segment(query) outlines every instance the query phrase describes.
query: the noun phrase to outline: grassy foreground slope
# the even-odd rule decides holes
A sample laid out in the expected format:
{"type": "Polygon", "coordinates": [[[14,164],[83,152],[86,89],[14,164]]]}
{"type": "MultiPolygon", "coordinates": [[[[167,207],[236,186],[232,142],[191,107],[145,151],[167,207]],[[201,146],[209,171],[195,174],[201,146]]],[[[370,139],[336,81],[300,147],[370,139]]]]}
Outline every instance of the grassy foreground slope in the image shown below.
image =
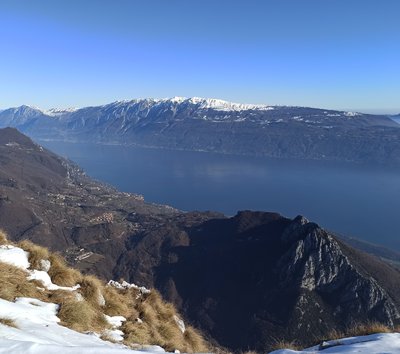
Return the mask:
{"type": "MultiPolygon", "coordinates": [[[[83,275],[78,271],[67,266],[61,257],[29,241],[22,241],[17,244],[9,242],[4,232],[0,233],[0,299],[15,303],[28,299],[33,302],[56,304],[57,314],[61,325],[83,333],[93,333],[102,339],[123,344],[135,349],[139,349],[147,345],[158,345],[168,351],[195,352],[204,352],[208,350],[207,344],[200,334],[193,328],[185,325],[173,305],[164,301],[156,290],[151,290],[124,282],[111,282],[107,284],[93,276],[83,275]]],[[[1,324],[10,327],[18,327],[11,318],[5,318],[0,319],[1,324]]]]}

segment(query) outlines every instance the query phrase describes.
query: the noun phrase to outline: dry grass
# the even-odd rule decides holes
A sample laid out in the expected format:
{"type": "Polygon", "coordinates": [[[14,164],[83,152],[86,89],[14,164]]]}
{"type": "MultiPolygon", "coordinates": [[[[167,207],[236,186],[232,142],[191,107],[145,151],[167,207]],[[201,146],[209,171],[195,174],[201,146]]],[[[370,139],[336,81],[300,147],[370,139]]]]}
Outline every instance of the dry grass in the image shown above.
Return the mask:
{"type": "Polygon", "coordinates": [[[106,333],[102,333],[104,334],[101,334],[100,339],[113,343],[119,343],[113,339],[113,337],[106,333]]]}
{"type": "Polygon", "coordinates": [[[62,322],[62,324],[69,328],[79,331],[101,331],[109,327],[109,325],[101,312],[95,310],[87,301],[66,300],[60,304],[60,309],[58,313],[58,316],[62,322]]]}
{"type": "Polygon", "coordinates": [[[274,344],[272,346],[271,350],[287,349],[296,350],[301,350],[295,341],[288,342],[290,341],[280,340],[276,340],[274,344]]]}
{"type": "Polygon", "coordinates": [[[89,275],[90,276],[84,276],[80,282],[81,287],[79,290],[82,295],[93,307],[98,308],[102,307],[103,292],[104,284],[97,278],[93,276],[89,275]]]}
{"type": "Polygon", "coordinates": [[[142,345],[147,344],[156,344],[152,341],[150,329],[148,325],[144,323],[136,323],[132,321],[127,321],[123,323],[121,330],[125,333],[124,339],[126,343],[133,344],[138,344],[142,345]]]}
{"type": "Polygon", "coordinates": [[[0,229],[0,245],[10,244],[10,242],[8,240],[8,236],[6,232],[4,230],[0,229]]]}
{"type": "MultiPolygon", "coordinates": [[[[77,291],[65,291],[61,290],[51,291],[37,289],[44,286],[39,282],[27,280],[27,272],[14,266],[0,262],[0,297],[9,301],[14,301],[16,297],[31,297],[61,305],[58,314],[62,325],[78,331],[92,331],[100,333],[111,327],[104,315],[115,316],[123,316],[127,319],[120,328],[124,333],[124,343],[128,345],[160,345],[168,351],[180,350],[187,353],[208,351],[208,347],[201,334],[191,327],[187,327],[185,333],[181,331],[175,320],[175,316],[179,317],[176,309],[172,304],[165,302],[157,291],[153,290],[148,294],[142,294],[136,289],[117,289],[106,285],[100,280],[93,276],[84,276],[78,271],[68,267],[62,257],[51,253],[46,249],[26,240],[21,242],[17,245],[29,253],[29,261],[32,268],[41,269],[41,260],[49,260],[51,265],[48,273],[54,283],[61,286],[72,286],[79,284],[81,288],[77,291]]],[[[0,230],[0,242],[8,243],[4,234],[0,230]]],[[[0,324],[13,325],[6,319],[0,320],[0,324]]],[[[105,337],[105,341],[112,338],[105,337]]]]}
{"type": "Polygon", "coordinates": [[[0,318],[0,324],[2,324],[9,327],[18,328],[18,327],[14,321],[15,320],[13,320],[9,318],[0,318]]]}
{"type": "Polygon", "coordinates": [[[41,300],[45,299],[46,295],[45,292],[39,290],[37,287],[35,282],[31,282],[27,280],[27,273],[23,270],[12,265],[0,262],[0,298],[10,301],[14,301],[15,297],[32,297],[37,298],[41,300]]]}
{"type": "Polygon", "coordinates": [[[142,296],[139,300],[136,301],[137,291],[130,291],[125,294],[130,297],[133,308],[133,313],[123,325],[122,329],[125,334],[125,343],[129,345],[136,344],[142,345],[147,344],[159,345],[168,351],[174,351],[176,348],[182,352],[192,353],[193,352],[204,352],[208,351],[208,347],[205,341],[199,333],[192,327],[187,327],[185,333],[182,333],[174,318],[178,314],[174,306],[164,301],[161,296],[155,289],[150,294],[142,296]],[[138,318],[144,322],[141,323],[135,320],[138,318]]]}
{"type": "Polygon", "coordinates": [[[394,331],[390,328],[384,324],[377,322],[368,322],[366,323],[356,323],[346,330],[345,335],[345,336],[349,337],[350,336],[358,336],[374,334],[379,333],[389,333],[394,331]]]}
{"type": "Polygon", "coordinates": [[[51,265],[49,272],[48,272],[54,284],[61,286],[66,286],[70,287],[75,285],[81,281],[82,277],[81,273],[75,269],[71,268],[67,266],[64,259],[60,255],[54,254],[50,254],[49,258],[51,265]]]}
{"type": "Polygon", "coordinates": [[[32,269],[36,269],[40,270],[41,268],[41,260],[48,260],[49,258],[49,253],[48,249],[37,245],[28,240],[24,240],[20,242],[19,241],[18,246],[29,253],[29,259],[30,266],[32,269]]]}
{"type": "Polygon", "coordinates": [[[187,351],[192,353],[195,352],[207,352],[209,349],[207,344],[204,339],[201,335],[197,330],[190,326],[187,326],[184,336],[185,341],[188,346],[187,351]]]}
{"type": "Polygon", "coordinates": [[[112,287],[108,286],[103,289],[103,294],[106,303],[104,309],[104,313],[110,316],[114,316],[121,315],[127,317],[131,316],[132,309],[132,305],[130,299],[123,293],[112,287]]]}
{"type": "Polygon", "coordinates": [[[387,326],[381,323],[373,321],[363,323],[355,323],[350,326],[343,331],[341,331],[334,329],[330,331],[327,335],[323,337],[319,337],[315,338],[314,344],[319,344],[325,341],[330,341],[339,340],[347,337],[351,337],[367,335],[379,333],[389,333],[394,331],[387,326]]]}

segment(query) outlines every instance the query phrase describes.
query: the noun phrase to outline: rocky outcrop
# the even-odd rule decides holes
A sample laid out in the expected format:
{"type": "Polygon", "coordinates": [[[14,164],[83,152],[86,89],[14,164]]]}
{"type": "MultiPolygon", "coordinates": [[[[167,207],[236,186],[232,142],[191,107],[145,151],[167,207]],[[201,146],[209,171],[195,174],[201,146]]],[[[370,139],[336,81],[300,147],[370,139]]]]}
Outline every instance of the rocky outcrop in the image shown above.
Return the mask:
{"type": "Polygon", "coordinates": [[[343,326],[351,326],[353,322],[368,321],[373,319],[391,326],[398,322],[400,317],[399,308],[388,292],[379,284],[379,280],[375,279],[370,275],[362,272],[343,251],[337,240],[315,224],[305,223],[303,218],[296,218],[286,231],[286,243],[288,235],[293,235],[290,248],[279,261],[278,267],[282,290],[291,287],[299,289],[300,293],[296,305],[299,316],[296,320],[300,328],[310,324],[304,316],[305,313],[310,311],[310,306],[314,308],[314,312],[319,314],[311,323],[325,323],[327,317],[343,326]],[[308,301],[308,297],[313,298],[312,293],[318,294],[319,301],[312,303],[308,301]]]}
{"type": "MultiPolygon", "coordinates": [[[[230,348],[245,350],[249,348],[265,351],[278,339],[295,340],[304,345],[313,344],[316,338],[324,337],[333,329],[342,330],[356,322],[377,321],[393,326],[400,321],[399,309],[400,289],[393,282],[400,282],[400,273],[377,259],[350,248],[315,224],[302,217],[290,220],[273,213],[241,212],[231,219],[215,219],[197,223],[185,228],[185,221],[171,222],[168,227],[162,227],[142,235],[119,260],[115,273],[130,279],[138,279],[148,286],[154,285],[163,292],[164,296],[175,303],[187,316],[221,344],[230,348]]],[[[187,213],[186,218],[193,220],[194,216],[187,213]]]]}

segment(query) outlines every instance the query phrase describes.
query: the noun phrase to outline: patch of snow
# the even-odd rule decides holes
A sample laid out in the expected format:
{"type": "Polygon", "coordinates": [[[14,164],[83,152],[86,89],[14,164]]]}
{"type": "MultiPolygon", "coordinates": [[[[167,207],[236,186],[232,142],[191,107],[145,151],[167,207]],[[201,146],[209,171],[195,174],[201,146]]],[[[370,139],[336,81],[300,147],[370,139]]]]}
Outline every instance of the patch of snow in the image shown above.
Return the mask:
{"type": "Polygon", "coordinates": [[[254,110],[273,110],[275,107],[264,105],[246,104],[230,102],[218,99],[210,98],[206,98],[192,97],[192,98],[185,100],[189,103],[196,105],[201,109],[212,109],[220,111],[233,111],[254,110]]]}
{"type": "Polygon", "coordinates": [[[19,143],[15,142],[8,142],[10,143],[6,143],[5,146],[12,147],[19,147],[20,145],[19,143]]]}
{"type": "Polygon", "coordinates": [[[42,260],[44,259],[40,260],[40,268],[39,270],[46,272],[48,272],[50,270],[51,264],[49,260],[42,260]]]}
{"type": "Polygon", "coordinates": [[[182,333],[185,333],[186,329],[184,321],[178,317],[179,316],[174,315],[174,319],[175,321],[182,333]]]}
{"type": "Polygon", "coordinates": [[[80,288],[79,284],[72,287],[68,287],[60,286],[57,285],[52,283],[51,279],[47,272],[43,271],[35,270],[30,270],[32,271],[28,271],[30,275],[26,278],[29,280],[36,280],[40,281],[43,285],[43,286],[49,290],[57,290],[74,291],[80,288]]]}
{"type": "Polygon", "coordinates": [[[122,323],[126,321],[126,318],[122,316],[112,316],[104,315],[108,323],[114,328],[119,328],[122,324],[122,323]]]}
{"type": "Polygon", "coordinates": [[[103,107],[108,107],[110,106],[115,108],[125,106],[131,106],[138,105],[142,107],[150,108],[166,104],[181,105],[190,104],[194,105],[201,110],[210,109],[229,112],[233,111],[256,110],[275,110],[274,106],[255,104],[234,103],[219,99],[194,97],[190,98],[182,97],[175,97],[171,98],[167,98],[159,99],[147,98],[128,100],[117,101],[111,104],[102,106],[103,107]]]}
{"type": "MultiPolygon", "coordinates": [[[[27,280],[37,280],[41,282],[46,289],[51,290],[59,290],[74,291],[81,287],[79,284],[72,287],[66,287],[60,286],[53,284],[49,275],[46,270],[29,270],[30,264],[28,260],[29,258],[29,253],[18,247],[10,245],[0,245],[0,261],[17,267],[27,271],[27,280]]],[[[50,262],[45,260],[41,260],[40,264],[42,269],[50,269],[50,262]]]]}
{"type": "Polygon", "coordinates": [[[360,113],[356,112],[345,112],[344,115],[348,117],[353,117],[361,115],[360,113]]]}
{"type": "Polygon", "coordinates": [[[143,287],[140,287],[133,283],[131,284],[125,281],[124,281],[121,283],[118,282],[113,280],[110,280],[107,285],[114,287],[118,289],[128,289],[133,288],[138,290],[143,294],[148,294],[152,292],[148,289],[142,286],[143,287]]]}
{"type": "Polygon", "coordinates": [[[76,302],[77,301],[84,301],[84,297],[78,292],[74,292],[76,302]]]}
{"type": "Polygon", "coordinates": [[[53,108],[45,111],[41,111],[45,114],[49,116],[57,116],[62,115],[67,113],[71,113],[76,111],[79,109],[72,107],[70,108],[63,109],[57,108],[53,108]]]}
{"type": "Polygon", "coordinates": [[[0,299],[0,318],[8,318],[13,320],[18,328],[16,328],[0,325],[0,354],[52,354],[56,353],[69,354],[138,354],[144,351],[151,353],[156,353],[165,352],[162,348],[155,346],[150,346],[140,350],[132,350],[121,344],[116,344],[101,340],[95,333],[87,334],[80,333],[59,325],[59,319],[57,316],[58,305],[50,303],[46,303],[36,299],[30,298],[18,298],[15,303],[0,299]]]}
{"type": "Polygon", "coordinates": [[[103,307],[104,305],[105,307],[106,302],[104,297],[100,292],[98,295],[98,302],[99,306],[103,307]]]}
{"type": "Polygon", "coordinates": [[[108,330],[104,330],[102,334],[104,336],[109,340],[117,342],[122,342],[124,339],[124,332],[120,330],[116,329],[106,329],[108,330]]]}
{"type": "Polygon", "coordinates": [[[149,346],[144,346],[139,350],[143,352],[160,353],[165,353],[165,351],[162,347],[155,345],[147,345],[149,346]]]}
{"type": "Polygon", "coordinates": [[[321,352],[328,354],[348,354],[352,353],[367,354],[379,353],[392,354],[396,354],[400,353],[400,333],[383,333],[381,334],[375,334],[366,336],[352,337],[324,342],[324,348],[323,349],[317,346],[298,351],[294,350],[286,349],[274,351],[269,354],[307,354],[321,352]]]}
{"type": "Polygon", "coordinates": [[[28,259],[29,254],[25,251],[20,248],[10,245],[1,245],[0,248],[0,262],[6,263],[17,267],[25,270],[29,268],[30,266],[28,259]]]}

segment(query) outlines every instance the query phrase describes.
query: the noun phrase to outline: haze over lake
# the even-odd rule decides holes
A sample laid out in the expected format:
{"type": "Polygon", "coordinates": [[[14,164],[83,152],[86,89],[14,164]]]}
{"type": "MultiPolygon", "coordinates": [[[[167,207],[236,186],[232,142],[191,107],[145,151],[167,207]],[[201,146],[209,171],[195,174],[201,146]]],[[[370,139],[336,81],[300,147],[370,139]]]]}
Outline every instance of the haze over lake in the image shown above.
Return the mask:
{"type": "Polygon", "coordinates": [[[292,218],[300,214],[330,230],[390,247],[400,251],[400,220],[399,216],[400,204],[400,170],[380,167],[370,167],[344,163],[336,163],[316,161],[293,161],[198,152],[176,151],[119,146],[41,141],[41,144],[55,152],[76,162],[91,176],[115,186],[120,190],[144,195],[146,201],[167,204],[182,210],[215,210],[231,215],[243,209],[275,211],[292,218]]]}

